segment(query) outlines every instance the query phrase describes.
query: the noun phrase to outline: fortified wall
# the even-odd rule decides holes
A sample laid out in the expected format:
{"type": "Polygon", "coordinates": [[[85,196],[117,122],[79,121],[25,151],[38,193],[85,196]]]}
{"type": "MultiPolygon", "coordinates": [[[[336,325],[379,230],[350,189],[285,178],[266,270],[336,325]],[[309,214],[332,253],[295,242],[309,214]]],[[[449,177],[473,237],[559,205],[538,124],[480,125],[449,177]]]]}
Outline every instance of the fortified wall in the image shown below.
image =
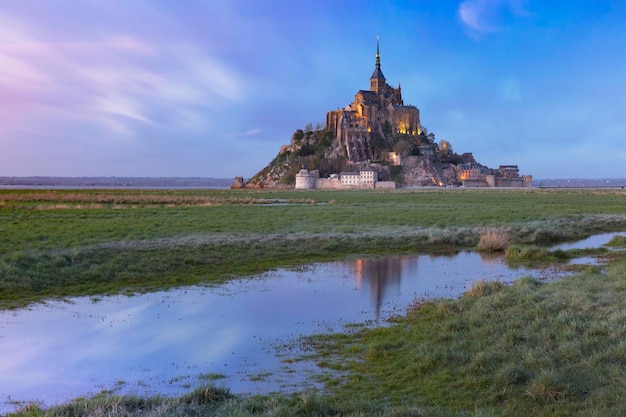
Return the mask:
{"type": "Polygon", "coordinates": [[[374,170],[362,170],[358,172],[344,172],[335,176],[327,178],[319,178],[319,170],[308,170],[303,167],[296,176],[295,189],[366,189],[383,188],[387,189],[392,188],[396,188],[396,183],[392,181],[378,181],[378,172],[374,170]]]}

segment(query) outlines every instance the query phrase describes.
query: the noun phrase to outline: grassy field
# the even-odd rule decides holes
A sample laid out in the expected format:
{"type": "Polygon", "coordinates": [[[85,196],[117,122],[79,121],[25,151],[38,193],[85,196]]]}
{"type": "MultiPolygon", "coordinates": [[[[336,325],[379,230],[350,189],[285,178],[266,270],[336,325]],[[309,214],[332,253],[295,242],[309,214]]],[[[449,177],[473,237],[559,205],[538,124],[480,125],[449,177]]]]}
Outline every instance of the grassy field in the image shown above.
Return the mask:
{"type": "MultiPolygon", "coordinates": [[[[606,231],[626,231],[626,193],[618,190],[455,190],[380,191],[376,192],[272,191],[0,191],[0,301],[3,308],[69,295],[137,291],[203,282],[214,282],[270,268],[361,253],[452,251],[464,248],[504,251],[512,263],[525,261],[560,262],[572,253],[551,252],[536,245],[575,239],[606,231]]],[[[524,277],[510,286],[479,282],[459,300],[432,300],[418,303],[386,328],[353,328],[350,333],[314,336],[303,341],[321,367],[333,371],[324,377],[324,393],[296,393],[292,396],[237,397],[220,388],[204,387],[178,398],[101,395],[45,410],[25,404],[15,416],[277,416],[623,416],[626,410],[626,237],[616,238],[612,243],[619,251],[593,251],[603,257],[607,265],[582,267],[578,274],[548,284],[524,277]]]]}
{"type": "Polygon", "coordinates": [[[46,191],[0,190],[0,308],[10,308],[54,297],[145,291],[176,286],[220,281],[277,267],[340,257],[353,253],[443,251],[476,246],[486,230],[499,230],[513,243],[545,243],[584,237],[594,233],[626,229],[625,193],[621,191],[561,190],[435,190],[412,191],[342,191],[240,191],[78,190],[46,191]]]}
{"type": "Polygon", "coordinates": [[[421,408],[425,415],[576,416],[624,416],[626,411],[626,258],[623,236],[612,242],[623,249],[607,254],[607,267],[591,266],[574,276],[545,284],[529,277],[518,279],[511,287],[495,282],[478,282],[459,300],[432,300],[416,304],[390,327],[359,330],[349,334],[314,336],[310,340],[320,365],[344,373],[328,377],[326,382],[337,401],[365,401],[403,408],[409,404],[421,408]]]}

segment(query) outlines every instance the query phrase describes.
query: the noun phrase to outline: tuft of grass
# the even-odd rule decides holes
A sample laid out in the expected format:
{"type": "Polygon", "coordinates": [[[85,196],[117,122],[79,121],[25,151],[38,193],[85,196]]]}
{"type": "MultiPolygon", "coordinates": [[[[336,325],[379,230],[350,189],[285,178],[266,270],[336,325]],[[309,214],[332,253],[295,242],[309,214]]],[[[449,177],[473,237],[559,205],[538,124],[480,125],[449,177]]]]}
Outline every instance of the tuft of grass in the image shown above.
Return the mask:
{"type": "Polygon", "coordinates": [[[210,406],[221,403],[234,397],[233,396],[228,389],[215,387],[215,386],[210,385],[208,386],[202,386],[195,389],[192,392],[177,399],[176,403],[197,406],[210,406]]]}
{"type": "Polygon", "coordinates": [[[505,254],[507,261],[515,261],[519,262],[526,261],[526,262],[533,261],[535,262],[540,261],[547,261],[549,258],[549,253],[550,253],[548,249],[535,246],[511,245],[513,246],[508,247],[505,254]]]}
{"type": "Polygon", "coordinates": [[[622,235],[616,235],[607,243],[607,247],[608,246],[616,248],[622,248],[626,247],[626,236],[622,235]]]}
{"type": "Polygon", "coordinates": [[[509,238],[508,234],[504,231],[500,230],[491,229],[481,235],[476,250],[483,252],[505,252],[509,245],[509,238]]]}
{"type": "Polygon", "coordinates": [[[577,401],[582,400],[588,392],[586,382],[586,378],[582,375],[565,375],[553,370],[543,371],[538,375],[530,380],[527,388],[525,394],[532,399],[541,402],[562,402],[570,400],[577,401]]]}
{"type": "Polygon", "coordinates": [[[480,279],[473,284],[469,290],[465,292],[465,295],[469,297],[476,298],[481,297],[499,292],[504,289],[504,283],[497,281],[487,281],[483,279],[480,279]]]}
{"type": "Polygon", "coordinates": [[[570,252],[559,249],[550,251],[549,249],[543,247],[528,245],[510,245],[505,252],[505,260],[512,263],[540,263],[565,262],[581,252],[576,250],[570,252]]]}
{"type": "Polygon", "coordinates": [[[519,386],[523,386],[533,377],[533,373],[524,368],[517,365],[510,365],[501,368],[496,376],[495,383],[501,386],[506,387],[519,386]]]}

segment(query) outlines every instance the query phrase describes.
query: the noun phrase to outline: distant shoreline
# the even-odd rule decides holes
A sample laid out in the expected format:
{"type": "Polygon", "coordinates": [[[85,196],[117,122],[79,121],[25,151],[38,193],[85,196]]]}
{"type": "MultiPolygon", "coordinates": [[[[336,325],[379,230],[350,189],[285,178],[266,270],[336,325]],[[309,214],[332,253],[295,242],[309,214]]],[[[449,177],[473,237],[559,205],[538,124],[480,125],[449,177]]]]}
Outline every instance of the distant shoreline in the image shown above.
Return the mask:
{"type": "Polygon", "coordinates": [[[612,178],[590,179],[569,179],[537,179],[532,181],[532,186],[535,188],[618,188],[626,186],[626,178],[612,178]]]}
{"type": "Polygon", "coordinates": [[[218,178],[188,177],[47,177],[37,176],[35,177],[0,177],[0,188],[17,188],[21,187],[36,188],[55,188],[59,187],[68,188],[82,188],[86,187],[93,188],[168,188],[229,188],[233,181],[232,179],[218,178]]]}
{"type": "MultiPolygon", "coordinates": [[[[228,189],[233,183],[233,179],[229,178],[195,177],[56,177],[52,176],[10,177],[0,177],[0,189],[13,189],[22,187],[36,189],[61,188],[69,189],[76,188],[140,188],[151,189],[160,188],[165,189],[180,188],[199,189],[203,188],[218,189],[228,189]]],[[[626,188],[626,178],[601,178],[599,179],[536,179],[532,181],[532,188],[626,188]]]]}

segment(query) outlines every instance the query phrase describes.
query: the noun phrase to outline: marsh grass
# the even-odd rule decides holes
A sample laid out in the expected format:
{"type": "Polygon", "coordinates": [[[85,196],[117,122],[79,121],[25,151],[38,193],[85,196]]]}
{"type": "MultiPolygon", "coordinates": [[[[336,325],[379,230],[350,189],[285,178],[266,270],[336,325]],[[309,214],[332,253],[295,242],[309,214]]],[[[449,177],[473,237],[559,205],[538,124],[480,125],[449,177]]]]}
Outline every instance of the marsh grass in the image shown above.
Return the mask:
{"type": "Polygon", "coordinates": [[[550,250],[546,248],[532,245],[512,245],[505,250],[505,260],[510,263],[527,263],[542,264],[554,262],[565,262],[573,258],[578,254],[584,253],[581,251],[567,251],[559,249],[554,250],[550,250]]]}
{"type": "Polygon", "coordinates": [[[144,397],[128,395],[122,396],[103,393],[91,398],[78,398],[66,404],[44,409],[35,404],[24,404],[13,413],[7,416],[51,416],[58,417],[89,416],[93,417],[136,416],[200,415],[204,413],[213,413],[234,398],[228,390],[208,385],[199,387],[187,394],[176,398],[171,398],[159,396],[151,397],[144,397]]]}
{"type": "MultiPolygon", "coordinates": [[[[64,405],[43,409],[36,404],[25,404],[6,416],[24,417],[28,416],[71,417],[87,416],[92,417],[133,417],[198,416],[223,416],[242,417],[265,416],[283,417],[316,416],[358,417],[363,416],[423,416],[418,411],[403,407],[397,410],[389,409],[366,402],[339,402],[331,397],[312,393],[290,395],[252,396],[248,397],[234,396],[228,390],[208,385],[199,387],[187,394],[174,398],[159,396],[154,397],[120,396],[105,394],[90,398],[82,398],[74,400],[64,405]]],[[[443,414],[427,414],[438,417],[443,414]]]]}
{"type": "Polygon", "coordinates": [[[54,191],[41,190],[43,191],[25,191],[5,192],[1,194],[0,208],[14,207],[24,209],[46,210],[91,209],[111,208],[168,207],[188,207],[197,206],[204,207],[238,205],[271,204],[315,204],[315,200],[308,198],[277,198],[249,195],[238,193],[220,193],[214,192],[204,193],[185,191],[161,190],[92,190],[70,191],[66,190],[54,191]]]}
{"type": "Polygon", "coordinates": [[[593,267],[580,274],[545,283],[530,277],[521,278],[509,286],[479,281],[460,299],[427,301],[415,304],[405,317],[384,328],[362,329],[348,335],[320,335],[312,338],[329,368],[341,363],[342,374],[329,378],[327,386],[339,398],[366,399],[391,405],[407,404],[445,410],[453,416],[480,413],[502,416],[622,415],[624,408],[623,399],[626,394],[626,376],[623,371],[626,361],[626,260],[610,262],[606,269],[593,267]]]}
{"type": "Polygon", "coordinates": [[[505,252],[509,245],[509,237],[506,231],[491,229],[481,234],[476,250],[483,252],[505,252]]]}
{"type": "Polygon", "coordinates": [[[626,247],[626,236],[622,235],[616,235],[618,236],[614,236],[608,243],[607,246],[617,248],[622,248],[626,247]]]}
{"type": "Polygon", "coordinates": [[[16,307],[47,298],[143,291],[201,283],[220,282],[233,276],[240,276],[280,267],[340,258],[352,254],[397,253],[447,253],[476,247],[491,232],[491,243],[482,243],[493,250],[503,246],[496,241],[506,235],[510,245],[532,245],[552,239],[577,239],[601,232],[626,229],[626,215],[623,209],[623,193],[519,191],[467,191],[451,192],[429,191],[315,191],[127,190],[85,190],[43,191],[0,190],[0,234],[0,308],[16,307]]]}
{"type": "Polygon", "coordinates": [[[502,291],[504,288],[504,284],[498,281],[487,281],[483,279],[480,279],[472,285],[470,289],[464,293],[466,296],[476,298],[481,297],[502,291]]]}
{"type": "MultiPolygon", "coordinates": [[[[499,230],[508,237],[507,258],[555,262],[584,252],[549,251],[538,244],[586,237],[592,234],[626,229],[622,192],[460,190],[456,192],[278,192],[206,193],[207,197],[238,202],[210,205],[192,200],[202,192],[149,193],[119,192],[120,197],[108,200],[94,192],[68,194],[65,201],[41,192],[12,198],[12,192],[0,192],[0,251],[0,300],[4,308],[52,297],[126,291],[141,291],[202,282],[212,282],[282,266],[292,266],[317,260],[342,258],[351,253],[432,252],[476,247],[487,230],[499,230]],[[294,199],[334,204],[260,205],[243,203],[247,200],[294,199]],[[39,205],[60,205],[45,211],[35,209],[39,205]],[[133,210],[113,209],[120,204],[133,210]],[[74,204],[101,205],[78,208],[74,204]]],[[[240,416],[520,416],[623,415],[626,392],[626,257],[623,251],[605,251],[599,254],[610,263],[605,267],[588,267],[577,275],[547,284],[526,276],[507,286],[497,282],[478,282],[458,300],[421,300],[385,328],[353,327],[350,333],[309,337],[303,340],[307,351],[332,372],[323,376],[325,392],[245,397],[231,395],[227,390],[206,385],[178,398],[101,395],[45,410],[35,404],[24,404],[14,416],[188,416],[211,415],[240,416]]]]}

